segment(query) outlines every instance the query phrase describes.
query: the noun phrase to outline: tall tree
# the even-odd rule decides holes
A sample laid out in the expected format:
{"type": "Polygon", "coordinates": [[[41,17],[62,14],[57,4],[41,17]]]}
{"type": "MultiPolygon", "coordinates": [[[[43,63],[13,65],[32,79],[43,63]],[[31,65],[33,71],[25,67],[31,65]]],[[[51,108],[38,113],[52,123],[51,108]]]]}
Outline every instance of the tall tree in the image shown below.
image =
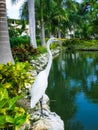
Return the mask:
{"type": "Polygon", "coordinates": [[[35,11],[34,0],[28,0],[28,8],[29,18],[29,22],[30,36],[30,40],[31,44],[35,50],[36,48],[37,50],[36,36],[36,27],[35,22],[36,24],[35,19],[35,11]]]}
{"type": "MultiPolygon", "coordinates": [[[[36,28],[35,15],[35,5],[34,0],[26,0],[28,1],[24,2],[24,4],[21,9],[23,9],[27,6],[28,3],[28,10],[26,7],[26,10],[23,10],[26,11],[28,11],[29,16],[28,14],[29,24],[30,38],[30,43],[36,51],[37,47],[36,38],[36,28]]],[[[13,3],[20,1],[18,0],[12,0],[13,3]]],[[[22,11],[21,13],[23,13],[23,11],[22,11]]]]}
{"type": "Polygon", "coordinates": [[[12,56],[10,44],[9,39],[8,26],[7,22],[6,7],[6,1],[4,0],[0,0],[0,63],[4,63],[5,64],[10,61],[13,63],[14,63],[13,57],[12,56]]]}
{"type": "MultiPolygon", "coordinates": [[[[39,1],[39,0],[37,0],[35,1],[35,6],[37,7],[35,9],[37,10],[35,12],[36,12],[37,16],[36,16],[36,19],[38,19],[40,21],[40,38],[41,38],[41,44],[42,46],[45,46],[45,30],[44,30],[44,19],[43,19],[43,14],[45,13],[43,11],[45,1],[43,2],[43,0],[41,0],[39,1]],[[37,12],[36,12],[37,11],[37,12]],[[40,13],[39,13],[40,12],[40,13]]],[[[20,13],[21,13],[21,17],[22,19],[28,19],[28,14],[29,13],[28,10],[30,10],[27,8],[27,1],[22,5],[21,10],[20,10],[21,12],[20,13]]],[[[29,6],[28,6],[29,7],[29,6]]]]}

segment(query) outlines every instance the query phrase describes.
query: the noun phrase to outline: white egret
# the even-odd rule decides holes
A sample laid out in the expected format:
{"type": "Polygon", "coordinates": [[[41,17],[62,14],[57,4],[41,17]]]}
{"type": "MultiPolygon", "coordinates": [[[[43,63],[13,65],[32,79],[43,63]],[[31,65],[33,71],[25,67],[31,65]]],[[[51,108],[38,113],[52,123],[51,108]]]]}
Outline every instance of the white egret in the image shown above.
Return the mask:
{"type": "Polygon", "coordinates": [[[45,90],[47,89],[48,81],[48,77],[52,63],[52,54],[49,47],[51,46],[49,45],[55,41],[59,41],[55,38],[53,37],[49,39],[47,43],[48,58],[48,63],[45,69],[38,74],[36,78],[34,83],[31,88],[31,108],[34,108],[37,103],[39,102],[43,95],[44,93],[45,95],[45,90]]]}

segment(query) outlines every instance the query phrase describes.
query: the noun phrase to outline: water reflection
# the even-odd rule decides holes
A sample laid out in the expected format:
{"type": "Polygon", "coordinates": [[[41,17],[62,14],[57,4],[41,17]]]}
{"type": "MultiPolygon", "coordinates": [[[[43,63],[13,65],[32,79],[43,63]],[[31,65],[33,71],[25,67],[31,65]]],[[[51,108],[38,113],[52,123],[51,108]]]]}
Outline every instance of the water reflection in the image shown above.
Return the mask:
{"type": "Polygon", "coordinates": [[[98,52],[89,52],[67,53],[63,52],[58,58],[54,59],[53,63],[49,77],[49,85],[47,91],[48,94],[51,100],[51,110],[54,111],[59,114],[64,121],[65,126],[65,130],[98,130],[98,83],[98,52]]]}

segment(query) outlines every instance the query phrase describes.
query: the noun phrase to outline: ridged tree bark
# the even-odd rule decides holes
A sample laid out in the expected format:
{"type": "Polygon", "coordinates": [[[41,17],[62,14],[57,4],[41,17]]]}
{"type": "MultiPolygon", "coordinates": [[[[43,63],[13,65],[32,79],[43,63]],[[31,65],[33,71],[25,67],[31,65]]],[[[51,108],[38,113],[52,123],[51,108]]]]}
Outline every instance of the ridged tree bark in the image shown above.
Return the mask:
{"type": "Polygon", "coordinates": [[[29,19],[29,23],[30,37],[30,42],[34,49],[37,49],[36,36],[36,30],[35,17],[35,13],[34,0],[28,0],[28,7],[29,19]]]}
{"type": "Polygon", "coordinates": [[[43,6],[44,8],[43,4],[43,0],[40,0],[40,13],[41,21],[40,19],[41,29],[41,45],[44,46],[45,46],[45,33],[44,24],[43,11],[43,6]]]}
{"type": "Polygon", "coordinates": [[[12,61],[10,62],[14,63],[13,57],[12,56],[10,44],[9,39],[8,27],[7,22],[6,7],[6,0],[0,0],[0,63],[6,64],[7,62],[12,61]]]}

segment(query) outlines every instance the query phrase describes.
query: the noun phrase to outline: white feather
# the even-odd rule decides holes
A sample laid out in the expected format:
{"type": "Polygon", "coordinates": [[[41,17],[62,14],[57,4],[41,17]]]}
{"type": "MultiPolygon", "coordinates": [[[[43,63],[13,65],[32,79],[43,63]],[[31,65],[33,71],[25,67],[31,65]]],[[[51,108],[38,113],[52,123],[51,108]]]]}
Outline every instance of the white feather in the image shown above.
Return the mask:
{"type": "Polygon", "coordinates": [[[34,83],[31,88],[31,108],[34,108],[35,106],[38,102],[45,92],[46,88],[47,90],[48,81],[48,77],[52,62],[52,55],[49,47],[50,45],[53,41],[57,41],[57,39],[52,37],[52,38],[49,39],[47,43],[47,49],[49,56],[48,63],[45,69],[38,74],[36,78],[34,83]]]}

